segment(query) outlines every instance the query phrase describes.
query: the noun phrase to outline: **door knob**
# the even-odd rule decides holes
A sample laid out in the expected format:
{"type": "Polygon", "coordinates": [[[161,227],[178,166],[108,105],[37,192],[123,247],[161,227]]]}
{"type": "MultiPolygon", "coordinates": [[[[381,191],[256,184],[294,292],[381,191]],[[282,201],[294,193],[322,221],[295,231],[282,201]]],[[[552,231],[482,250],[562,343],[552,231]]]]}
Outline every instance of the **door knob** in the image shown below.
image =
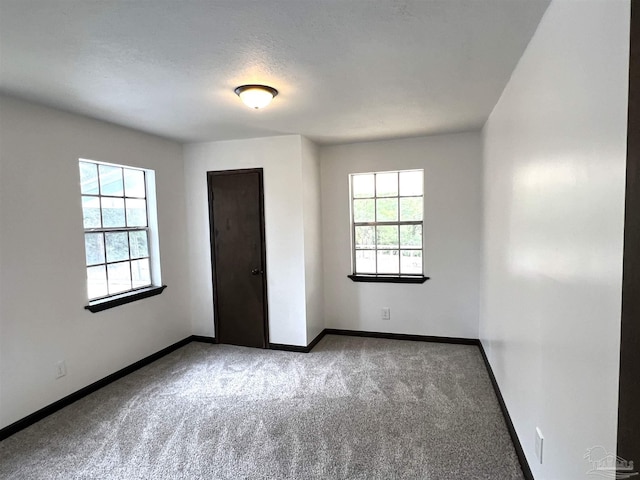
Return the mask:
{"type": "Polygon", "coordinates": [[[251,272],[252,275],[259,275],[263,273],[263,271],[259,269],[255,268],[257,269],[253,269],[251,272]]]}

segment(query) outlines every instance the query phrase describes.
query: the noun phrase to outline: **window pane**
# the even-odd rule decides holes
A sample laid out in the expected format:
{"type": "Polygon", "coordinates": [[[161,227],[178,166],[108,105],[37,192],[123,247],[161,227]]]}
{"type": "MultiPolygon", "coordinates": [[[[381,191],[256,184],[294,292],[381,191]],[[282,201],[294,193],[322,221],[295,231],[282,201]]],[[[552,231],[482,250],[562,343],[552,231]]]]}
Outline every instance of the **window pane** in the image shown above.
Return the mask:
{"type": "Polygon", "coordinates": [[[401,274],[423,274],[422,265],[422,250],[410,250],[408,251],[401,251],[401,274]]]}
{"type": "Polygon", "coordinates": [[[80,170],[81,192],[83,194],[99,194],[98,181],[98,174],[97,165],[95,164],[84,162],[80,162],[79,165],[80,170]]]}
{"type": "Polygon", "coordinates": [[[114,294],[126,291],[131,289],[131,275],[129,262],[124,262],[111,265],[107,265],[108,277],[108,288],[109,294],[114,294]]]}
{"type": "Polygon", "coordinates": [[[353,204],[354,212],[354,222],[372,222],[375,220],[374,215],[374,200],[373,199],[369,200],[354,200],[354,206],[353,204]]]}
{"type": "Polygon", "coordinates": [[[374,188],[374,174],[365,174],[363,175],[353,175],[352,178],[353,198],[374,197],[375,193],[374,188]]]}
{"type": "Polygon", "coordinates": [[[93,265],[105,262],[105,256],[103,238],[103,233],[90,233],[85,235],[85,241],[86,263],[88,265],[93,265]]]}
{"type": "Polygon", "coordinates": [[[377,226],[377,249],[397,249],[399,244],[398,241],[398,226],[377,226]]]}
{"type": "Polygon", "coordinates": [[[356,273],[365,273],[374,274],[376,273],[375,254],[375,250],[359,250],[355,252],[356,264],[356,273]]]}
{"type": "Polygon", "coordinates": [[[125,196],[130,197],[145,197],[145,183],[144,172],[139,170],[124,169],[124,176],[125,196]]]}
{"type": "Polygon", "coordinates": [[[127,226],[147,226],[146,201],[143,199],[126,199],[126,204],[127,226]]]}
{"type": "Polygon", "coordinates": [[[122,168],[104,165],[99,165],[99,171],[101,195],[123,196],[124,192],[123,183],[122,168]]]}
{"type": "Polygon", "coordinates": [[[128,235],[127,232],[114,232],[110,233],[105,233],[106,251],[107,262],[115,262],[129,259],[128,235]]]}
{"type": "Polygon", "coordinates": [[[375,249],[375,227],[371,226],[355,226],[355,245],[356,249],[375,249]]]}
{"type": "Polygon", "coordinates": [[[377,250],[377,262],[378,274],[399,274],[399,255],[397,250],[377,250]]]}
{"type": "Polygon", "coordinates": [[[136,260],[131,262],[132,285],[133,288],[138,288],[151,285],[151,281],[149,265],[149,259],[142,259],[140,260],[136,260]]]}
{"type": "Polygon", "coordinates": [[[400,243],[402,248],[413,247],[422,248],[422,225],[401,225],[400,228],[400,243]]]}
{"type": "Polygon", "coordinates": [[[398,221],[398,198],[386,198],[384,199],[376,199],[376,219],[378,222],[389,221],[398,221]]]}
{"type": "Polygon", "coordinates": [[[379,197],[398,196],[398,172],[393,172],[391,173],[382,173],[376,174],[376,196],[379,197]]]}
{"type": "Polygon", "coordinates": [[[423,171],[408,171],[406,172],[400,172],[400,196],[406,196],[423,195],[423,171]]]}
{"type": "Polygon", "coordinates": [[[147,231],[137,231],[135,232],[129,232],[130,246],[130,254],[131,258],[149,257],[148,246],[147,231]]]}
{"type": "Polygon", "coordinates": [[[423,197],[412,197],[408,198],[400,198],[400,221],[421,221],[423,218],[423,197]]]}
{"type": "Polygon", "coordinates": [[[87,288],[88,298],[92,299],[104,296],[108,294],[105,265],[99,265],[101,266],[89,267],[87,269],[87,288]]]}
{"type": "Polygon", "coordinates": [[[82,197],[83,220],[84,228],[101,228],[100,219],[100,201],[98,197],[82,197]]]}
{"type": "Polygon", "coordinates": [[[124,199],[120,198],[108,198],[102,197],[101,200],[102,204],[103,226],[106,227],[126,227],[125,218],[124,199]]]}

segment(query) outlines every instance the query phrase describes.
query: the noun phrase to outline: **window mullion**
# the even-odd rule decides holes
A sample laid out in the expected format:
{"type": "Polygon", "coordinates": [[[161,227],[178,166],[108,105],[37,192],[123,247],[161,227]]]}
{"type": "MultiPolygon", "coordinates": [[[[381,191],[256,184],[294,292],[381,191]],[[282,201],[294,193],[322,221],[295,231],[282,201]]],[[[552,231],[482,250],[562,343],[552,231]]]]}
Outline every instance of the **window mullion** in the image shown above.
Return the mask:
{"type": "Polygon", "coordinates": [[[82,193],[82,196],[86,197],[101,198],[99,197],[108,198],[112,198],[119,199],[127,197],[125,198],[144,200],[146,200],[146,197],[129,196],[119,195],[109,195],[105,194],[105,195],[96,194],[82,193]]]}
{"type": "Polygon", "coordinates": [[[85,233],[100,233],[105,232],[110,233],[129,232],[144,231],[148,231],[148,227],[106,227],[104,228],[90,228],[84,229],[85,233]]]}
{"type": "Polygon", "coordinates": [[[398,226],[411,225],[422,225],[422,221],[408,221],[398,222],[392,221],[394,222],[354,222],[354,226],[393,226],[400,225],[398,226]]]}
{"type": "Polygon", "coordinates": [[[125,216],[125,228],[129,226],[129,222],[127,204],[127,197],[122,197],[124,210],[125,216]]]}

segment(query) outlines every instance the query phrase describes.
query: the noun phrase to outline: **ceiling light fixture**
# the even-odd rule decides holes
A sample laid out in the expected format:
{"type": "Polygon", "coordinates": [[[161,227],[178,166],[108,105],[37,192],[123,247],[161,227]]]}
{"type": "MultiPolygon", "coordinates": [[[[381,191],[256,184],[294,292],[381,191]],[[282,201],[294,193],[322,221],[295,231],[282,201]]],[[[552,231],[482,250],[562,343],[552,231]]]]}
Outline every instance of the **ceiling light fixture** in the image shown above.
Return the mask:
{"type": "Polygon", "coordinates": [[[265,85],[259,85],[252,84],[248,85],[243,85],[238,87],[234,90],[246,106],[255,109],[265,108],[279,92],[275,89],[265,85]]]}

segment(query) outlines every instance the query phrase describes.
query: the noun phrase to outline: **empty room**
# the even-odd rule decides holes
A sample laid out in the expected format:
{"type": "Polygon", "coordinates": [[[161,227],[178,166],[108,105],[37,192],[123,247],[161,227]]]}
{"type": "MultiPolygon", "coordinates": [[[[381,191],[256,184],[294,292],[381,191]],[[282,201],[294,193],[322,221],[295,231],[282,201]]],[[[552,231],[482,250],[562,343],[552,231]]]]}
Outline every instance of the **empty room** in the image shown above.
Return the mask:
{"type": "Polygon", "coordinates": [[[640,477],[640,6],[630,0],[0,0],[0,479],[518,479],[553,480],[624,479],[640,477]]]}

